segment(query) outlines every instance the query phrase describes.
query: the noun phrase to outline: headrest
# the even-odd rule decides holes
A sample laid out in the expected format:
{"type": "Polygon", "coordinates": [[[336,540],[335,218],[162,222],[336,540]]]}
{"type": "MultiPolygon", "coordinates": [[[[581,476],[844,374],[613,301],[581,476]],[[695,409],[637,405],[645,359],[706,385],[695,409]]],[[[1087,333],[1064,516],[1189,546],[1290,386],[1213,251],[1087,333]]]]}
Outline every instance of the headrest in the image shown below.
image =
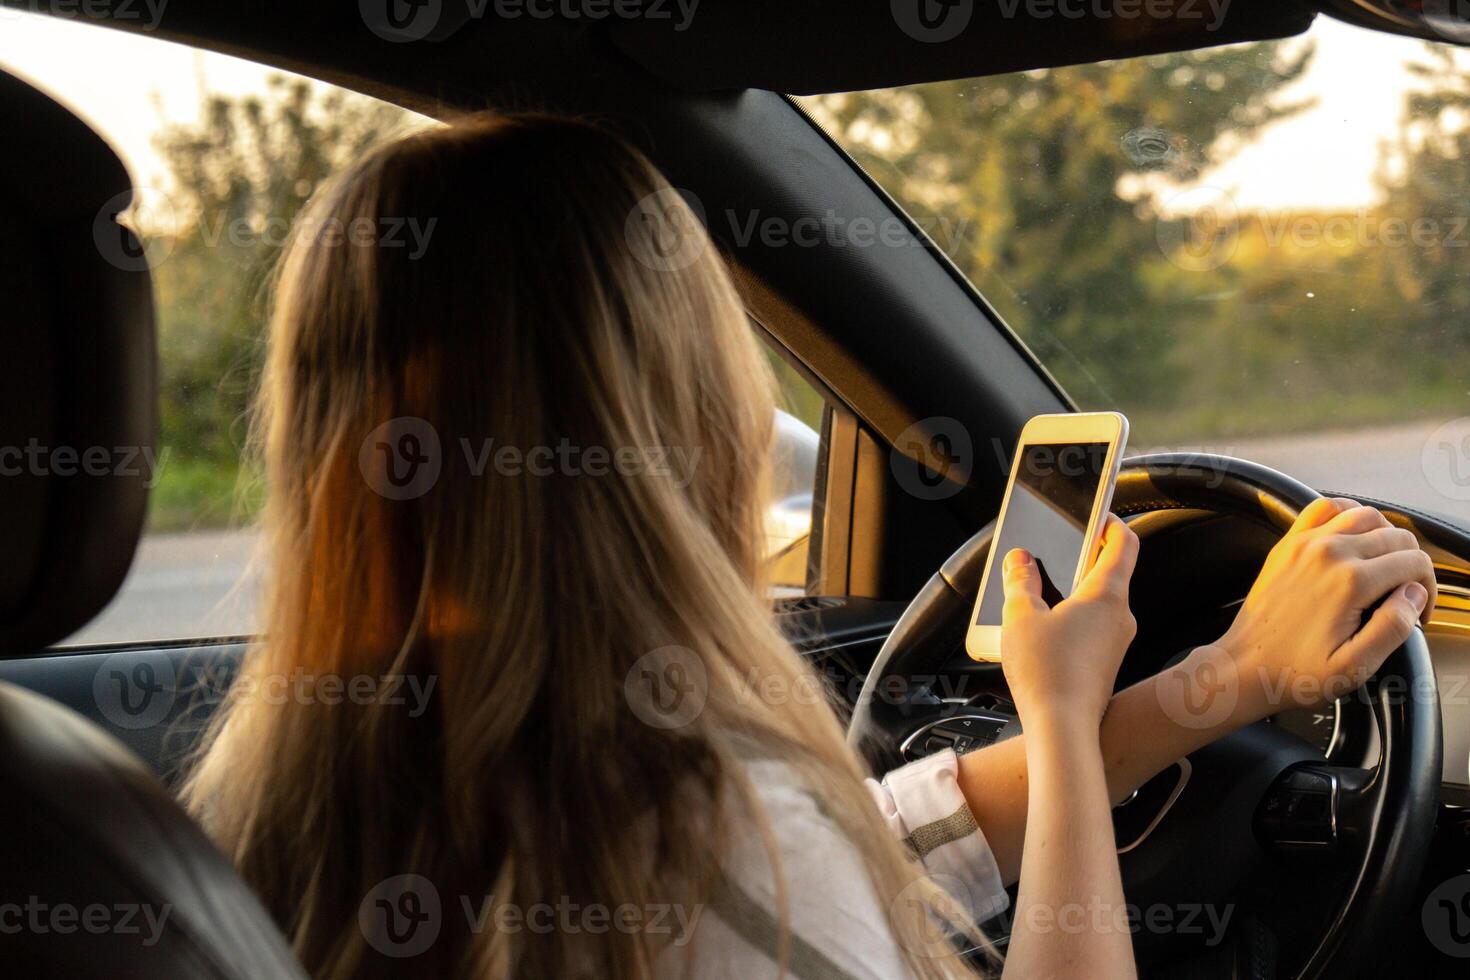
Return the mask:
{"type": "Polygon", "coordinates": [[[25,82],[0,71],[0,128],[10,135],[0,162],[0,232],[9,244],[0,271],[0,537],[6,556],[0,563],[0,656],[32,653],[67,636],[92,618],[115,594],[130,565],[144,521],[156,433],[154,320],[150,276],[137,239],[115,219],[131,203],[132,187],[124,165],[103,139],[67,109],[25,82]]]}

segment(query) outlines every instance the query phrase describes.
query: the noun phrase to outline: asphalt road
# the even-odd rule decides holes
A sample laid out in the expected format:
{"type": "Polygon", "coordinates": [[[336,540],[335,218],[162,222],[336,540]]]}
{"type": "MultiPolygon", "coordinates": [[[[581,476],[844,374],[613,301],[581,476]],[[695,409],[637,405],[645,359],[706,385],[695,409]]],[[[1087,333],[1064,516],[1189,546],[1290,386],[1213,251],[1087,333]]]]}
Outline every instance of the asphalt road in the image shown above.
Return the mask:
{"type": "MultiPolygon", "coordinates": [[[[1420,422],[1363,430],[1173,447],[1181,450],[1218,452],[1250,459],[1278,468],[1320,489],[1354,491],[1425,509],[1470,523],[1470,417],[1445,424],[1420,422]]],[[[132,570],[118,596],[102,615],[67,642],[73,644],[133,641],[241,634],[252,631],[259,574],[250,568],[255,539],[250,531],[212,531],[148,536],[142,542],[132,570]]],[[[1157,447],[1132,447],[1135,452],[1157,447]]]]}

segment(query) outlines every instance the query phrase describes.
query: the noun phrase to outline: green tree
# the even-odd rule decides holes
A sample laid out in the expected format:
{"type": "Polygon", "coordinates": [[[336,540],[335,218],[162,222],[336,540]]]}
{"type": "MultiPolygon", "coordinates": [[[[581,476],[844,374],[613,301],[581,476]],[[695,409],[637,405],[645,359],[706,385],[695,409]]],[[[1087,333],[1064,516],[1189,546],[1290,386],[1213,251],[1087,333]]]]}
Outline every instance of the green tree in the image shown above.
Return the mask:
{"type": "Polygon", "coordinates": [[[154,528],[218,524],[232,518],[247,408],[258,370],[265,313],[265,286],[290,226],[318,186],[347,161],[410,123],[408,112],[364,96],[300,79],[272,76],[262,94],[238,99],[215,95],[205,97],[197,121],[163,127],[154,143],[167,166],[170,180],[164,192],[174,227],[151,230],[165,237],[154,273],[159,322],[162,440],[169,453],[151,513],[154,528]]]}
{"type": "Polygon", "coordinates": [[[1282,102],[1277,93],[1306,70],[1312,47],[1277,43],[1203,50],[1139,59],[814,99],[814,112],[927,229],[1071,392],[1085,403],[1169,403],[1178,394],[1161,371],[1194,312],[1156,285],[1166,260],[1157,240],[1158,198],[1213,166],[1265,126],[1304,107],[1282,102]]]}
{"type": "Polygon", "coordinates": [[[1400,134],[1386,154],[1378,179],[1384,191],[1383,215],[1408,227],[1408,241],[1393,249],[1393,270],[1398,291],[1412,306],[1416,328],[1395,338],[1401,354],[1412,354],[1433,381],[1463,382],[1470,359],[1470,61],[1447,45],[1425,44],[1425,60],[1408,66],[1422,86],[1407,97],[1400,134]]]}

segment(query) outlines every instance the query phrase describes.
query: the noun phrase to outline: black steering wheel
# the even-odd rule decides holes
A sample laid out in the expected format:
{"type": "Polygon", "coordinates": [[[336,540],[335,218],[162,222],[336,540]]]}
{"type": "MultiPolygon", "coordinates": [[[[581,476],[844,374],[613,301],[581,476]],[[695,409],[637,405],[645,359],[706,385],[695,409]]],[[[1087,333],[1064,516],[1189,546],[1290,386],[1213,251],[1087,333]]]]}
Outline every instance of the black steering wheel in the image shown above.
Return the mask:
{"type": "MultiPolygon", "coordinates": [[[[1375,769],[1332,766],[1312,746],[1276,726],[1260,722],[1219,740],[1161,773],[1114,810],[1127,901],[1141,909],[1194,907],[1233,910],[1230,949],[1208,949],[1176,933],[1162,940],[1140,929],[1135,939],[1141,966],[1186,967],[1188,976],[1237,975],[1242,954],[1253,960],[1248,976],[1349,977],[1369,962],[1381,928],[1406,907],[1423,870],[1438,806],[1442,748],[1440,709],[1425,635],[1417,628],[1359,693],[1376,719],[1380,749],[1375,769]]],[[[931,679],[955,669],[985,676],[989,690],[1004,689],[998,665],[972,664],[963,655],[963,638],[993,534],[992,524],[965,543],[927,583],[896,624],[867,676],[851,720],[849,738],[881,772],[919,753],[936,724],[951,738],[959,725],[976,725],[982,741],[1007,737],[1020,727],[1002,711],[978,711],[975,701],[937,695],[931,679]]],[[[1318,493],[1277,471],[1239,459],[1201,454],[1154,454],[1124,463],[1112,506],[1141,536],[1140,570],[1154,552],[1153,592],[1196,578],[1201,564],[1260,561],[1227,553],[1241,535],[1219,535],[1209,553],[1163,543],[1182,529],[1229,517],[1251,523],[1277,538],[1318,493]]],[[[1124,663],[1139,657],[1149,629],[1135,576],[1133,605],[1141,630],[1124,663]]]]}

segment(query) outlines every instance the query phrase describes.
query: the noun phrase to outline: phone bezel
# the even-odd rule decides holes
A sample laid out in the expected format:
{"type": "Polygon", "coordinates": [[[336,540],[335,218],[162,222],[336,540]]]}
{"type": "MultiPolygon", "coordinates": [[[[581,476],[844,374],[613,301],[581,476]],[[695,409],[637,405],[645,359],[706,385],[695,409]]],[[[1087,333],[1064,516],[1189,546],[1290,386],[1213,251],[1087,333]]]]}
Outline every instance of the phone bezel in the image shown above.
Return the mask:
{"type": "MultiPolygon", "coordinates": [[[[1113,412],[1036,415],[1024,426],[1017,443],[1010,474],[992,540],[999,542],[1025,447],[1032,443],[1072,443],[1105,442],[1108,446],[1099,494],[1095,498],[1084,540],[1084,546],[1068,592],[1073,591],[1095,558],[1106,513],[1110,507],[1128,432],[1128,421],[1121,413],[1113,412]]],[[[966,652],[974,661],[1000,662],[1000,625],[976,623],[989,580],[1003,557],[993,551],[987,558],[966,635],[966,652]]]]}

